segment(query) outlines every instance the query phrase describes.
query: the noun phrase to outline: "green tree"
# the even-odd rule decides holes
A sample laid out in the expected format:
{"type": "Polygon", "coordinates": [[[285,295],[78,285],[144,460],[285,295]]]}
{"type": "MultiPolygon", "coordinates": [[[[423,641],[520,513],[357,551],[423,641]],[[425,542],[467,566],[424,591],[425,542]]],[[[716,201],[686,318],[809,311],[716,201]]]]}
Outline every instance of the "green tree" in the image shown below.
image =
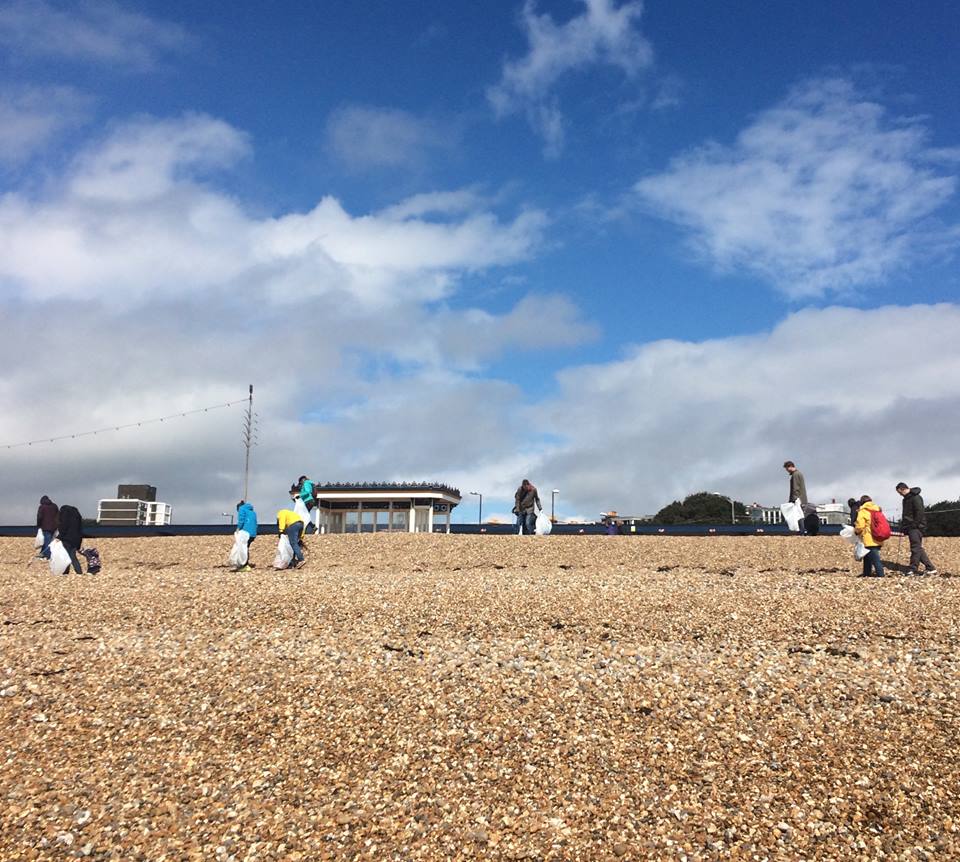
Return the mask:
{"type": "Polygon", "coordinates": [[[955,501],[942,501],[926,508],[926,512],[928,525],[927,534],[931,536],[960,536],[960,500],[955,501]]]}
{"type": "MultiPolygon", "coordinates": [[[[731,503],[727,497],[706,492],[699,492],[690,495],[682,501],[674,501],[661,509],[652,519],[652,523],[668,525],[677,524],[728,524],[731,520],[731,503]]],[[[740,501],[734,501],[734,510],[737,522],[748,520],[747,508],[740,501]]]]}

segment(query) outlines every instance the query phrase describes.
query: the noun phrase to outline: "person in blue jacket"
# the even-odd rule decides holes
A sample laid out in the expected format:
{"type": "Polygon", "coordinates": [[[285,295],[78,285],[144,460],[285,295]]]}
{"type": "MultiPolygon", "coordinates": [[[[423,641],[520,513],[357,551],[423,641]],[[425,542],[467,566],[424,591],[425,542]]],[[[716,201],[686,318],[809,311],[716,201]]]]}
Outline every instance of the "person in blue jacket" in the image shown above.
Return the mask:
{"type": "Polygon", "coordinates": [[[249,558],[250,547],[257,535],[257,529],[258,525],[256,513],[254,507],[248,502],[241,500],[237,505],[237,531],[243,530],[247,532],[249,536],[247,548],[248,552],[248,562],[242,567],[237,570],[243,572],[250,571],[249,558]]]}

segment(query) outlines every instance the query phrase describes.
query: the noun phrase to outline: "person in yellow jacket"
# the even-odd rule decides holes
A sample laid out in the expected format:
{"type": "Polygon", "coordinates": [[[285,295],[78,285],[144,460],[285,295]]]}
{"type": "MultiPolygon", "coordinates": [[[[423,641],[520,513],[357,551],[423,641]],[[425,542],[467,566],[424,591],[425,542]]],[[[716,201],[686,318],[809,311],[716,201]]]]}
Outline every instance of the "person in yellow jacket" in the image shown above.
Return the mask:
{"type": "Polygon", "coordinates": [[[871,512],[880,511],[880,507],[867,495],[863,495],[860,499],[860,506],[855,525],[855,531],[863,543],[867,551],[863,559],[863,573],[858,577],[884,577],[884,571],[880,553],[882,541],[874,539],[871,530],[871,512]],[[871,575],[871,568],[876,573],[871,575]]]}
{"type": "Polygon", "coordinates": [[[286,534],[290,542],[294,555],[288,568],[299,568],[305,564],[301,541],[301,537],[305,528],[301,515],[290,509],[282,509],[277,512],[278,531],[280,535],[286,534]]]}

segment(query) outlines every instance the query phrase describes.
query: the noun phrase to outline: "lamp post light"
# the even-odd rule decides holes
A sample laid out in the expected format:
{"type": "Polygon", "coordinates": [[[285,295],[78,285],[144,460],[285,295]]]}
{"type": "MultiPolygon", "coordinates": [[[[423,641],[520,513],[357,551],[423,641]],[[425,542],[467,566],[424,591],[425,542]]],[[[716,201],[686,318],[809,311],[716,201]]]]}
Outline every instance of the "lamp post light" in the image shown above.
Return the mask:
{"type": "Polygon", "coordinates": [[[551,493],[551,523],[556,523],[555,514],[555,500],[556,496],[560,493],[560,489],[553,489],[551,493]]]}
{"type": "Polygon", "coordinates": [[[230,525],[234,524],[233,523],[233,514],[228,512],[223,512],[222,511],[221,516],[228,517],[230,525]]]}
{"type": "Polygon", "coordinates": [[[731,524],[736,526],[736,521],[735,504],[733,499],[727,495],[713,492],[715,496],[721,497],[729,501],[731,505],[731,524]]]}
{"type": "Polygon", "coordinates": [[[479,500],[478,515],[478,526],[482,524],[482,501],[483,497],[482,492],[473,491],[469,492],[469,494],[474,496],[478,496],[479,500]]]}

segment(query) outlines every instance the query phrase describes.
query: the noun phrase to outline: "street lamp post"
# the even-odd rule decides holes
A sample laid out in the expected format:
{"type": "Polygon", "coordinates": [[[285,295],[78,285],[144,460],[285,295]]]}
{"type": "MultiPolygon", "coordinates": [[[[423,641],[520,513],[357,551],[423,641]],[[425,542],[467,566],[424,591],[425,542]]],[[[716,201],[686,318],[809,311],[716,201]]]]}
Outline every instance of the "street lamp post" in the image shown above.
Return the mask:
{"type": "Polygon", "coordinates": [[[482,524],[482,501],[483,497],[482,492],[469,491],[470,495],[478,496],[479,500],[478,515],[478,526],[482,524]]]}
{"type": "Polygon", "coordinates": [[[556,523],[555,514],[555,501],[556,495],[560,493],[559,489],[553,489],[551,493],[551,523],[556,523]]]}
{"type": "Polygon", "coordinates": [[[731,524],[734,525],[736,524],[735,504],[733,499],[727,495],[717,493],[713,492],[715,496],[721,497],[729,501],[731,505],[731,524]]]}

